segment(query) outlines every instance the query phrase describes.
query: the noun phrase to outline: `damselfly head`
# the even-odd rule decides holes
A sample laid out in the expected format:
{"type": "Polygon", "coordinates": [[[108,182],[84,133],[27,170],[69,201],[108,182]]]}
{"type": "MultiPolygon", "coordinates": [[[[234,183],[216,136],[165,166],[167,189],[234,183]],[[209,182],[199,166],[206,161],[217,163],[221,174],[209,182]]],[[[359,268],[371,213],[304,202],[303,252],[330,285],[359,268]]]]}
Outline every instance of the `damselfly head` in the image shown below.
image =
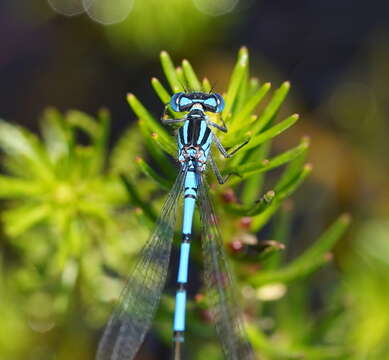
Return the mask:
{"type": "Polygon", "coordinates": [[[222,111],[224,107],[224,100],[220,94],[216,93],[190,92],[188,93],[182,92],[173,95],[170,102],[170,105],[173,110],[177,112],[186,112],[190,111],[193,107],[197,107],[200,105],[203,111],[207,111],[215,113],[218,113],[222,111]]]}

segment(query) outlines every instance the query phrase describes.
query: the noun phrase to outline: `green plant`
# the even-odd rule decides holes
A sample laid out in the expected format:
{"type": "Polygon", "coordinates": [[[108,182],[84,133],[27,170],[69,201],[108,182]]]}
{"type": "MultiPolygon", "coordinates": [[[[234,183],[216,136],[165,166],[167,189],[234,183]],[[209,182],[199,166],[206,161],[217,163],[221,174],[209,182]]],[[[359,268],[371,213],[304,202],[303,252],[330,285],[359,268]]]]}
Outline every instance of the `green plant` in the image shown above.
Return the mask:
{"type": "MultiPolygon", "coordinates": [[[[34,324],[42,324],[59,323],[64,324],[67,318],[77,316],[73,305],[79,301],[89,309],[85,313],[85,319],[91,328],[101,313],[90,308],[97,302],[109,301],[110,290],[115,284],[105,282],[104,265],[112,262],[115,266],[126,265],[127,255],[136,253],[147,233],[136,223],[134,212],[129,210],[127,194],[118,175],[121,159],[121,142],[114,148],[115,156],[108,158],[109,114],[104,110],[100,111],[96,119],[78,111],[70,111],[64,116],[54,109],[48,109],[41,120],[42,140],[27,130],[0,120],[0,145],[3,151],[2,164],[5,174],[0,175],[0,197],[4,200],[1,218],[6,241],[2,247],[2,258],[1,287],[7,290],[7,298],[13,309],[15,303],[25,310],[21,319],[9,321],[7,329],[12,330],[15,323],[23,323],[23,318],[33,324],[24,331],[26,338],[37,336],[34,324]],[[139,243],[125,241],[131,228],[131,235],[139,239],[139,243]]],[[[142,144],[128,132],[123,138],[127,140],[125,151],[138,151],[142,144]]],[[[1,349],[4,357],[12,356],[23,347],[17,344],[13,347],[6,340],[9,335],[5,330],[3,335],[8,346],[1,349]]],[[[14,312],[9,311],[8,316],[14,312]]]]}
{"type": "MultiPolygon", "coordinates": [[[[109,152],[108,148],[109,118],[105,110],[95,119],[74,110],[63,116],[53,109],[46,111],[42,124],[43,141],[27,131],[4,121],[0,122],[0,145],[4,152],[2,163],[6,173],[0,177],[0,197],[6,200],[1,216],[7,241],[2,250],[4,254],[15,252],[18,260],[5,260],[8,277],[0,279],[6,287],[11,285],[39,303],[50,303],[53,318],[63,326],[67,317],[76,317],[80,309],[89,309],[82,314],[90,330],[102,326],[109,310],[111,301],[118,293],[128,268],[127,259],[136,254],[153,226],[165,192],[174,180],[176,168],[167,155],[176,156],[175,138],[142,104],[134,94],[128,94],[128,102],[138,118],[136,126],[131,126],[109,152]],[[88,137],[78,142],[79,131],[88,137]]],[[[342,215],[306,250],[294,259],[286,262],[282,251],[287,245],[291,216],[287,201],[312,170],[306,159],[309,142],[305,137],[295,147],[280,154],[272,154],[271,141],[298,121],[296,113],[277,123],[276,117],[290,87],[288,82],[283,83],[264,104],[270,89],[270,83],[261,84],[249,75],[249,56],[246,48],[241,48],[225,95],[226,106],[222,116],[229,129],[227,134],[218,134],[226,147],[233,148],[247,140],[247,144],[231,159],[215,158],[224,175],[234,174],[224,186],[211,186],[223,236],[230,253],[244,302],[249,336],[257,353],[268,359],[283,359],[302,358],[317,359],[344,358],[344,350],[337,341],[327,342],[314,325],[305,303],[309,290],[309,276],[330,260],[329,253],[345,231],[349,222],[348,215],[342,215]],[[259,241],[257,235],[266,225],[272,241],[259,241]],[[281,176],[269,177],[268,172],[283,166],[281,176]],[[270,327],[261,321],[270,316],[277,322],[270,327]]],[[[205,78],[200,81],[187,59],[177,68],[166,52],[161,52],[161,62],[170,90],[154,77],[151,83],[163,105],[169,102],[171,94],[188,88],[194,90],[211,91],[210,82],[205,78]]],[[[206,309],[206,301],[198,297],[190,303],[189,326],[193,359],[216,358],[220,355],[209,325],[202,315],[206,309]]],[[[172,298],[165,294],[155,328],[168,343],[171,335],[172,298]]],[[[200,250],[195,240],[192,267],[201,262],[200,250]]],[[[167,107],[168,115],[178,117],[182,115],[174,113],[167,107]]],[[[21,303],[32,300],[18,299],[21,303]]],[[[25,315],[37,317],[37,313],[25,315]]]]}
{"type": "MultiPolygon", "coordinates": [[[[285,242],[289,220],[286,209],[282,209],[282,204],[299,187],[311,170],[311,165],[304,163],[309,145],[308,139],[303,138],[297,146],[280,154],[269,157],[271,149],[271,140],[293,125],[299,119],[296,113],[276,123],[276,116],[289,90],[290,84],[286,81],[276,90],[257,116],[256,111],[270,89],[270,83],[260,84],[256,78],[250,78],[247,48],[242,48],[239,52],[237,61],[224,97],[227,105],[221,115],[229,130],[226,134],[218,134],[225,146],[232,148],[247,140],[248,142],[233,159],[216,158],[223,173],[235,175],[223,186],[212,187],[225,240],[240,248],[245,239],[255,242],[253,235],[261,230],[278,211],[279,215],[273,222],[273,238],[279,242],[266,242],[258,244],[261,248],[256,260],[256,264],[235,266],[236,271],[242,284],[246,284],[252,292],[251,302],[259,299],[266,290],[281,298],[289,284],[302,282],[311,274],[330,260],[329,253],[344,232],[349,222],[348,216],[344,215],[334,222],[327,231],[302,254],[287,264],[283,264],[280,252],[284,247],[280,244],[285,242]],[[265,189],[267,171],[286,165],[282,174],[271,189],[265,189]],[[259,271],[253,271],[258,265],[262,266],[259,271]]],[[[153,78],[151,82],[154,89],[163,104],[168,104],[171,94],[185,89],[210,91],[211,86],[207,78],[199,80],[188,60],[184,60],[180,66],[176,67],[167,53],[161,52],[161,63],[171,91],[167,90],[158,79],[153,78]]],[[[330,347],[317,351],[308,343],[296,344],[286,341],[284,346],[273,346],[268,337],[258,327],[249,324],[250,337],[258,352],[273,358],[305,357],[310,358],[327,358],[341,350],[330,347]]],[[[158,164],[158,159],[153,153],[157,148],[174,156],[176,151],[173,140],[169,134],[133,94],[129,94],[128,101],[138,118],[138,123],[154,161],[158,164]]],[[[161,187],[167,186],[143,160],[139,159],[140,170],[161,187]]],[[[172,112],[168,107],[169,116],[178,118],[183,115],[172,112]]],[[[216,115],[214,121],[220,121],[216,115]]]]}

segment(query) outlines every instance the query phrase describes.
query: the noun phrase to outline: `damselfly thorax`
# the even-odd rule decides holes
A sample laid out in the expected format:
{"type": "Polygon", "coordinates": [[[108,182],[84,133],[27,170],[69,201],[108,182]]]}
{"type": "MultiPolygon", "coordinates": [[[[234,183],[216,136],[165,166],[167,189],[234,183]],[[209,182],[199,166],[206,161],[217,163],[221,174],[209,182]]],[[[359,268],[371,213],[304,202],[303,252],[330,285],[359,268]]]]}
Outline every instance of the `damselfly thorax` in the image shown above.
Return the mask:
{"type": "Polygon", "coordinates": [[[192,167],[201,172],[205,170],[205,166],[208,158],[211,142],[212,144],[212,133],[207,123],[207,115],[204,113],[200,104],[194,104],[187,116],[183,126],[178,130],[178,158],[182,166],[187,166],[192,167]]]}

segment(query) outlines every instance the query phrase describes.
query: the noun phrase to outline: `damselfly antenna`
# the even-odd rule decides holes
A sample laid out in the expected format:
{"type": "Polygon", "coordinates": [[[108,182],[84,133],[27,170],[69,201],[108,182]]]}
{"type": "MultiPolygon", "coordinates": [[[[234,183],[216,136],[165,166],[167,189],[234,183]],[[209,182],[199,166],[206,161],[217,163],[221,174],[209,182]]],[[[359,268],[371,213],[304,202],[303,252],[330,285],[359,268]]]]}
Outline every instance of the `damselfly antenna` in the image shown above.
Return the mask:
{"type": "Polygon", "coordinates": [[[217,82],[216,80],[214,84],[211,84],[211,88],[209,92],[209,94],[213,93],[215,88],[216,88],[217,82]]]}
{"type": "Polygon", "coordinates": [[[182,87],[185,93],[189,93],[192,91],[183,84],[185,83],[182,83],[179,79],[178,81],[182,87]]]}

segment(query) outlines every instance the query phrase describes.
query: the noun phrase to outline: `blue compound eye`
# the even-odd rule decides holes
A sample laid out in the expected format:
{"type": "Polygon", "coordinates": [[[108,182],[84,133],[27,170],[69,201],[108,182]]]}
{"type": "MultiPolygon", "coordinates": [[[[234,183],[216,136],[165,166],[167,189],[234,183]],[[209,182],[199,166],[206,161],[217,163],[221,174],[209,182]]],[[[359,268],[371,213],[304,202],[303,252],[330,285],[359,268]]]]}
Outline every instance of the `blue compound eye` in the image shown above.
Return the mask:
{"type": "Polygon", "coordinates": [[[189,98],[185,96],[181,96],[179,100],[179,106],[181,111],[185,111],[187,109],[191,106],[193,102],[192,99],[189,98]]]}
{"type": "Polygon", "coordinates": [[[174,94],[170,100],[170,105],[173,110],[174,111],[179,112],[180,110],[180,106],[179,104],[180,98],[184,93],[181,92],[181,93],[174,94]]]}
{"type": "Polygon", "coordinates": [[[225,104],[223,97],[219,94],[215,93],[216,94],[213,94],[215,99],[217,103],[216,110],[215,112],[218,113],[223,111],[225,104]]]}
{"type": "Polygon", "coordinates": [[[217,99],[213,96],[210,97],[206,99],[205,99],[203,103],[207,110],[214,111],[216,110],[218,103],[217,104],[217,99]]]}
{"type": "Polygon", "coordinates": [[[173,111],[178,112],[180,111],[180,105],[179,107],[180,98],[185,94],[181,92],[173,95],[170,102],[170,105],[173,110],[173,111]]]}

